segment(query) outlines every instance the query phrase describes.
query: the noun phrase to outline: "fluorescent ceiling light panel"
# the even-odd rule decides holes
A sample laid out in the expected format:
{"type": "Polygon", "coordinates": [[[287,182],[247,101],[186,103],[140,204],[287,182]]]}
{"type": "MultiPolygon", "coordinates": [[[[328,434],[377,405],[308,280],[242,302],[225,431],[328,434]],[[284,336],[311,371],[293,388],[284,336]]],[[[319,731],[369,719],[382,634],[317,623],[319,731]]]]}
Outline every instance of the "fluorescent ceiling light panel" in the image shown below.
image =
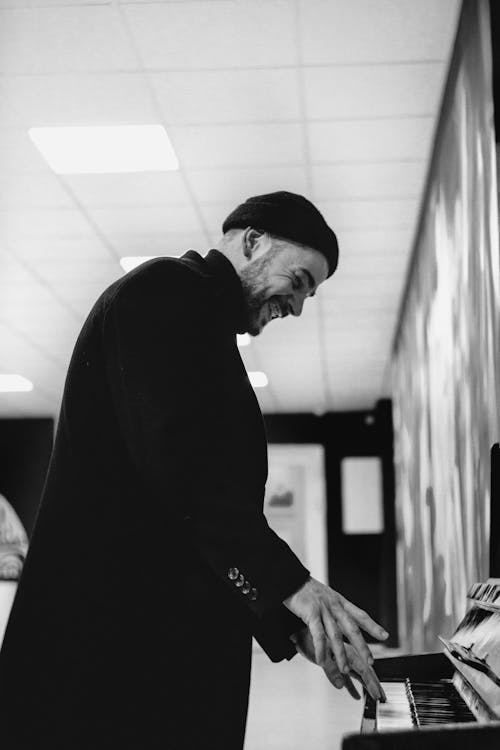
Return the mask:
{"type": "Polygon", "coordinates": [[[237,346],[240,347],[248,346],[250,343],[251,339],[249,334],[247,333],[243,333],[245,334],[237,334],[237,346]]]}
{"type": "Polygon", "coordinates": [[[264,372],[257,371],[248,372],[248,376],[251,384],[253,388],[265,387],[268,383],[268,379],[264,372]]]}
{"type": "Polygon", "coordinates": [[[0,374],[0,392],[27,392],[33,390],[33,383],[21,375],[13,374],[0,374]]]}
{"type": "Polygon", "coordinates": [[[77,174],[118,173],[177,170],[179,163],[164,127],[160,125],[134,125],[132,126],[116,126],[36,127],[29,129],[28,133],[33,142],[54,172],[60,174],[77,174]]]}

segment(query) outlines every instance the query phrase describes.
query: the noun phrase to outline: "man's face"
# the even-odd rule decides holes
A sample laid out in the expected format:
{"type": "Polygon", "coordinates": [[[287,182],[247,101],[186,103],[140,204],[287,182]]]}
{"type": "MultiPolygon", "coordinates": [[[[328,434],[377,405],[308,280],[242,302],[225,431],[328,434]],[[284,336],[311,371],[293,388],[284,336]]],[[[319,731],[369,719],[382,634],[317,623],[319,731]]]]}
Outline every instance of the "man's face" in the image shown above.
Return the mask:
{"type": "Polygon", "coordinates": [[[313,296],[320,283],[327,279],[328,267],[326,258],[317,250],[281,240],[274,247],[270,236],[265,234],[260,236],[253,247],[251,257],[239,273],[247,305],[248,319],[247,331],[253,336],[258,335],[266,324],[275,318],[284,317],[289,314],[300,316],[306,297],[313,296]]]}

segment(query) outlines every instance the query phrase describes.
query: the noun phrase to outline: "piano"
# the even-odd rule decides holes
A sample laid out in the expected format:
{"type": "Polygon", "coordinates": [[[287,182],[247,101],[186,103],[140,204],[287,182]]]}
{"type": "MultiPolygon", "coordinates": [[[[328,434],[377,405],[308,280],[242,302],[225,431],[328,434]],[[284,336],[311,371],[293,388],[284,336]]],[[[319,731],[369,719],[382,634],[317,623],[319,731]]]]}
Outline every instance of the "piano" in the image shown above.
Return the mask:
{"type": "Polygon", "coordinates": [[[440,637],[443,647],[442,652],[419,655],[399,656],[377,659],[374,666],[387,696],[386,703],[375,701],[366,693],[360,734],[345,735],[341,750],[488,750],[500,750],[500,579],[489,578],[487,582],[473,584],[468,592],[469,609],[450,638],[440,637]]]}

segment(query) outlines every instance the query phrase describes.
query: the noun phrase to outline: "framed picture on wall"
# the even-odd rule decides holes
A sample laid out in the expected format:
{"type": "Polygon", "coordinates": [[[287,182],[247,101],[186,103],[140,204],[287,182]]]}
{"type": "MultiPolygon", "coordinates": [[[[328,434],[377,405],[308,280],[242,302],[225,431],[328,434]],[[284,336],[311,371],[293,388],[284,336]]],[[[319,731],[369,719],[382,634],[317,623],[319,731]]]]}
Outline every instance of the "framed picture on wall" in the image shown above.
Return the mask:
{"type": "Polygon", "coordinates": [[[323,581],[327,581],[326,495],[326,490],[323,446],[314,444],[270,444],[268,449],[269,457],[269,471],[264,504],[264,512],[271,528],[286,542],[309,570],[313,576],[323,581]]]}

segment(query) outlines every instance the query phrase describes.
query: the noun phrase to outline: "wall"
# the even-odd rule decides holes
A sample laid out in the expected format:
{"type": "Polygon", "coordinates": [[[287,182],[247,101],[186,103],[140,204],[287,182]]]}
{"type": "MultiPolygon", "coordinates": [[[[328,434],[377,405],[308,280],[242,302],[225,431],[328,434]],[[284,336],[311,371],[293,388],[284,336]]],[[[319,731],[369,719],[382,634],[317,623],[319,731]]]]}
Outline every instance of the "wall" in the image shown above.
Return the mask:
{"type": "Polygon", "coordinates": [[[450,635],[465,609],[466,590],[472,582],[488,577],[490,447],[499,437],[500,376],[499,365],[499,278],[495,154],[491,84],[491,52],[488,2],[465,0],[433,151],[395,347],[393,376],[395,434],[398,579],[400,630],[404,647],[413,651],[439,649],[437,634],[450,635]]]}
{"type": "Polygon", "coordinates": [[[311,443],[324,447],[327,508],[327,532],[328,582],[349,599],[366,610],[391,633],[390,645],[398,645],[396,601],[394,524],[394,484],[391,403],[382,399],[373,411],[329,413],[321,417],[310,415],[265,415],[266,430],[270,444],[311,443]],[[379,456],[382,462],[384,529],[382,534],[345,534],[343,530],[342,504],[341,465],[343,457],[358,457],[379,456]]]}

